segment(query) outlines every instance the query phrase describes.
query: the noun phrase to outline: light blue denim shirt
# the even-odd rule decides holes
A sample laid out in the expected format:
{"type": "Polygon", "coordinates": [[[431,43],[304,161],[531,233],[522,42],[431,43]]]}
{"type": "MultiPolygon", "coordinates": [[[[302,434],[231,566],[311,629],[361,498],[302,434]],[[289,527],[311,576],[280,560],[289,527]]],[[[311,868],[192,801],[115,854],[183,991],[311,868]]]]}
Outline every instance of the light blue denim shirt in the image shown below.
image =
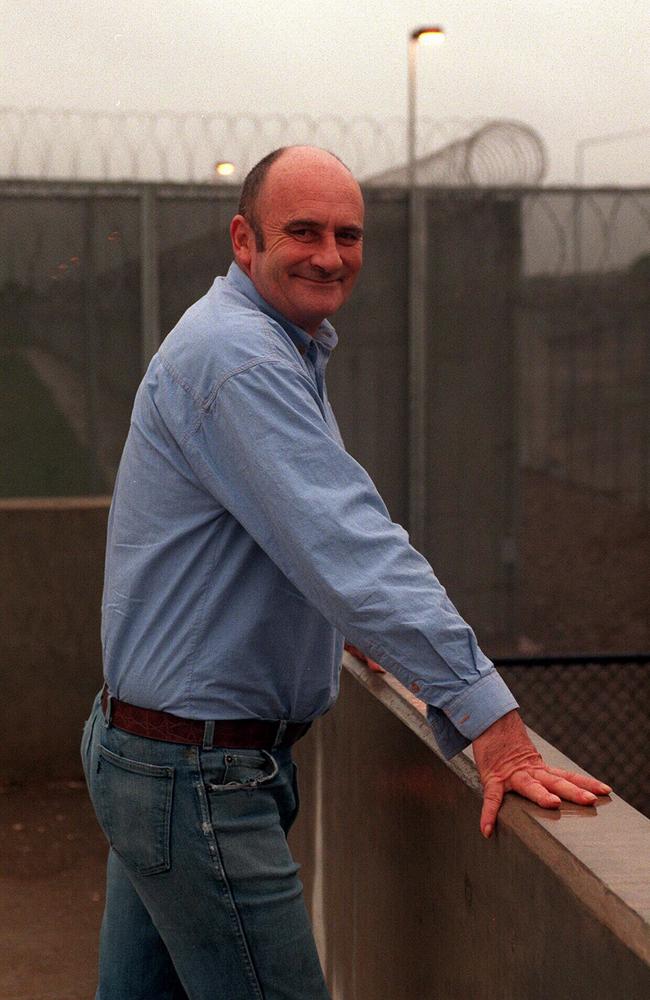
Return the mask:
{"type": "Polygon", "coordinates": [[[196,719],[256,718],[304,721],[326,712],[337,696],[344,636],[385,667],[429,705],[429,718],[442,751],[450,757],[517,704],[422,556],[410,546],[406,532],[391,519],[368,474],[344,449],[325,388],[325,367],[338,338],[327,321],[313,338],[280,315],[260,297],[249,278],[233,263],[226,278],[217,278],[208,293],[186,312],[153,359],[136,396],[130,428],[118,474],[109,520],[102,629],[105,676],[112,694],[127,702],[196,719]]]}

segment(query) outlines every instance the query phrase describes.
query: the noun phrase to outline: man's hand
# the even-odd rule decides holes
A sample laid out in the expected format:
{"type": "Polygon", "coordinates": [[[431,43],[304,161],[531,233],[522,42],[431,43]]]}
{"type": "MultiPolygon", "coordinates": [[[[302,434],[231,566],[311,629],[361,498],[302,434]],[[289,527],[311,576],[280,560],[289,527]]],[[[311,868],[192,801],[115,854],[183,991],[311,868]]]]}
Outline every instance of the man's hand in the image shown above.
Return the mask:
{"type": "Polygon", "coordinates": [[[607,785],[593,778],[547,766],[530,741],[518,711],[511,711],[498,720],[473,742],[474,756],[484,788],[483,803],[480,824],[481,833],[488,838],[491,834],[506,791],[513,791],[545,808],[559,808],[562,798],[582,805],[592,805],[598,795],[608,795],[612,789],[607,785]]]}

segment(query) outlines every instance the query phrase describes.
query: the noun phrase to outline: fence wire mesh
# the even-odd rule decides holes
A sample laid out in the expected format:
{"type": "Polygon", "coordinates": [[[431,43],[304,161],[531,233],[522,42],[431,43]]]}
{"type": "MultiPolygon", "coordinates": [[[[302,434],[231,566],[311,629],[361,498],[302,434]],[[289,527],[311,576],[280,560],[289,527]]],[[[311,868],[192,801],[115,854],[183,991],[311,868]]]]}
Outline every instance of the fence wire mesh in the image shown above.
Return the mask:
{"type": "Polygon", "coordinates": [[[523,717],[527,725],[593,775],[610,784],[618,795],[650,818],[650,653],[635,660],[630,657],[597,662],[582,658],[573,662],[530,662],[517,665],[497,659],[494,663],[520,704],[523,717]]]}

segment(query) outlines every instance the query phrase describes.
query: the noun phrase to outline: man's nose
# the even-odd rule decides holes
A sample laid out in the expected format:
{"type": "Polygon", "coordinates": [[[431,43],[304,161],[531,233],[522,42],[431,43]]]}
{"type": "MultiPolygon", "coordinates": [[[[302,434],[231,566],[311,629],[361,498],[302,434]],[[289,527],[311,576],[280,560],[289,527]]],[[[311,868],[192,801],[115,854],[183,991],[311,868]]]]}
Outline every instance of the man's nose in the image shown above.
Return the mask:
{"type": "Polygon", "coordinates": [[[312,265],[326,271],[331,272],[336,270],[341,267],[342,261],[335,236],[333,234],[330,236],[324,235],[315,251],[312,255],[311,260],[312,265]]]}

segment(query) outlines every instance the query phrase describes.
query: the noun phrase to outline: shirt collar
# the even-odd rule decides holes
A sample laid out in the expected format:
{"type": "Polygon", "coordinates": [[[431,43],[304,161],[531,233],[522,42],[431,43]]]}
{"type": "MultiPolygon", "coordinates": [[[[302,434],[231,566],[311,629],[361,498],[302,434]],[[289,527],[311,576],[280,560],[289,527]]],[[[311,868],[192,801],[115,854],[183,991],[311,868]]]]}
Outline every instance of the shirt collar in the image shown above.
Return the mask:
{"type": "Polygon", "coordinates": [[[227,271],[226,280],[247,298],[253,302],[260,311],[277,321],[287,333],[301,354],[306,353],[313,341],[328,353],[336,347],[338,339],[335,329],[327,319],[323,321],[313,337],[300,327],[292,323],[284,316],[270,305],[259,293],[250,279],[234,260],[227,271]]]}

